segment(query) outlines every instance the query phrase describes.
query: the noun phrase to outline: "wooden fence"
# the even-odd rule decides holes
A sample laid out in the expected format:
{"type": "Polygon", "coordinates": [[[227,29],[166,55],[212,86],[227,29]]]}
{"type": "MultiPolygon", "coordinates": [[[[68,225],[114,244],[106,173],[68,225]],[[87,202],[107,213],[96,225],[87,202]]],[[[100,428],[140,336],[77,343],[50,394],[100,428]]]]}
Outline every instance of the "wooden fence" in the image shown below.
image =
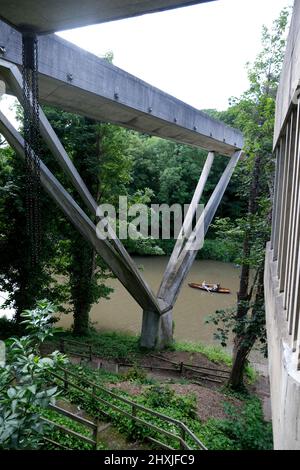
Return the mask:
{"type": "MultiPolygon", "coordinates": [[[[192,441],[196,449],[203,450],[207,450],[205,446],[185,424],[178,420],[143,406],[133,401],[123,397],[99,385],[94,383],[83,377],[68,370],[63,368],[59,368],[63,375],[51,372],[51,375],[57,379],[63,382],[64,390],[67,391],[69,387],[79,391],[84,395],[88,395],[99,404],[99,412],[111,420],[111,416],[107,410],[113,410],[131,419],[134,424],[138,423],[155,432],[166,436],[180,443],[180,449],[191,450],[191,448],[186,441],[187,437],[192,441]],[[177,429],[178,433],[174,433],[156,425],[138,416],[138,411],[150,416],[154,416],[167,423],[171,424],[177,429]],[[98,390],[120,403],[126,403],[132,409],[129,411],[125,410],[96,394],[98,390]],[[88,386],[83,388],[71,380],[71,378],[88,386]],[[104,404],[105,410],[103,408],[104,404]]],[[[146,436],[148,440],[164,449],[174,450],[176,449],[159,440],[151,436],[146,436]]]]}
{"type": "MultiPolygon", "coordinates": [[[[184,375],[186,372],[193,375],[196,379],[205,380],[217,383],[223,383],[224,380],[228,380],[230,373],[228,370],[204,366],[172,361],[164,357],[151,354],[150,356],[157,360],[171,364],[173,367],[163,367],[155,365],[141,365],[142,369],[157,370],[177,373],[184,375]]],[[[87,359],[91,362],[93,357],[101,357],[100,353],[93,348],[92,345],[73,340],[60,339],[59,348],[61,352],[87,359]],[[75,344],[76,349],[72,348],[75,344]]],[[[128,362],[116,362],[116,373],[118,373],[120,368],[130,367],[134,367],[135,364],[128,362]]]]}
{"type": "MultiPolygon", "coordinates": [[[[87,443],[91,445],[92,449],[97,450],[99,442],[99,438],[100,434],[107,426],[100,428],[99,425],[98,420],[95,422],[88,420],[62,408],[55,405],[49,405],[49,409],[74,421],[86,427],[92,431],[92,437],[88,437],[73,430],[65,426],[59,424],[52,420],[42,417],[41,420],[48,424],[53,428],[61,432],[72,436],[83,442],[87,443]]],[[[51,444],[56,447],[66,450],[72,450],[58,442],[53,440],[48,437],[44,437],[44,441],[51,444]]]]}

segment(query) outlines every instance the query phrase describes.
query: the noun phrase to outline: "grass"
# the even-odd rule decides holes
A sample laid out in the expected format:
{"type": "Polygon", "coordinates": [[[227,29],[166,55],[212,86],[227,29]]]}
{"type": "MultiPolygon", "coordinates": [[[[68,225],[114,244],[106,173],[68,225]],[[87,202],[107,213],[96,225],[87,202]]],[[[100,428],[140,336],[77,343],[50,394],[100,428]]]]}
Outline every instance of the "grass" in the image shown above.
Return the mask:
{"type": "MultiPolygon", "coordinates": [[[[92,438],[91,430],[82,424],[77,422],[70,418],[62,415],[54,411],[47,409],[42,409],[40,413],[43,417],[55,423],[73,431],[88,438],[92,438]]],[[[48,430],[46,432],[46,436],[52,440],[70,449],[87,450],[91,450],[92,446],[89,444],[76,437],[66,433],[58,429],[53,426],[48,426],[48,430]]],[[[56,447],[50,443],[45,443],[43,448],[49,450],[56,449],[56,447]]],[[[99,442],[98,446],[98,450],[104,449],[104,445],[99,442]]]]}
{"type": "MultiPolygon", "coordinates": [[[[74,339],[82,343],[91,344],[95,350],[103,357],[110,359],[125,359],[137,357],[148,353],[139,347],[139,336],[113,331],[101,332],[91,331],[88,335],[84,336],[74,337],[70,331],[57,331],[54,336],[54,340],[62,338],[73,340],[74,339]]],[[[201,343],[197,343],[188,341],[176,341],[168,348],[173,351],[183,351],[195,353],[201,353],[211,361],[220,364],[224,364],[230,367],[232,363],[230,355],[219,346],[208,346],[201,343]]]]}
{"type": "MultiPolygon", "coordinates": [[[[214,345],[204,345],[200,343],[181,341],[174,343],[174,349],[178,351],[184,351],[194,353],[201,353],[211,361],[218,364],[223,364],[229,367],[233,366],[232,365],[232,358],[222,347],[214,345]]],[[[249,384],[255,383],[257,379],[257,373],[253,367],[248,364],[245,369],[245,375],[247,380],[249,384]]]]}
{"type": "Polygon", "coordinates": [[[226,365],[230,367],[232,364],[232,359],[230,355],[224,351],[221,347],[217,346],[204,345],[200,343],[191,342],[185,341],[178,341],[180,342],[175,342],[174,346],[174,350],[179,351],[184,351],[194,353],[201,353],[211,361],[215,363],[221,363],[226,365]]]}
{"type": "MultiPolygon", "coordinates": [[[[57,331],[54,337],[54,340],[60,338],[71,339],[69,340],[75,339],[80,342],[92,345],[95,351],[99,352],[102,357],[110,359],[125,359],[131,356],[131,358],[145,354],[145,351],[141,350],[139,346],[139,336],[118,332],[101,332],[91,331],[89,335],[85,336],[80,336],[74,337],[70,331],[57,331]]],[[[202,343],[185,341],[177,341],[168,349],[176,351],[183,351],[202,354],[214,363],[222,363],[230,367],[232,363],[231,356],[218,346],[203,345],[202,343]]]]}
{"type": "MultiPolygon", "coordinates": [[[[183,422],[201,439],[210,450],[263,450],[272,448],[272,432],[271,425],[265,422],[260,401],[253,397],[245,397],[237,408],[225,400],[227,395],[224,395],[224,405],[227,416],[226,420],[212,418],[204,422],[200,421],[197,415],[196,404],[196,399],[193,394],[179,395],[167,385],[157,384],[150,386],[146,386],[141,393],[132,395],[117,388],[112,390],[118,395],[132,400],[142,405],[183,422]]],[[[143,424],[135,423],[127,416],[106,405],[105,412],[109,414],[109,419],[124,436],[133,441],[137,440],[142,441],[148,436],[158,438],[168,445],[178,447],[178,441],[167,437],[143,424]]],[[[68,390],[68,398],[74,403],[78,404],[92,416],[99,416],[99,404],[88,395],[84,395],[71,387],[68,390]]],[[[69,366],[73,372],[77,369],[79,381],[84,384],[84,377],[93,382],[99,382],[98,371],[92,370],[78,366],[69,366]]],[[[140,411],[137,415],[147,421],[166,430],[177,433],[173,425],[163,421],[159,418],[140,411]]],[[[99,390],[97,394],[113,405],[117,406],[126,412],[131,412],[131,406],[99,390]]],[[[194,442],[188,439],[188,444],[194,449],[194,442]]],[[[86,383],[85,388],[90,388],[86,383]]]]}
{"type": "MultiPolygon", "coordinates": [[[[80,342],[92,345],[95,352],[97,352],[104,358],[120,360],[130,360],[134,361],[147,353],[139,348],[139,336],[118,332],[97,332],[92,330],[89,335],[74,338],[70,331],[59,331],[54,335],[54,339],[62,338],[69,339],[75,339],[80,342]]],[[[180,351],[194,353],[200,353],[212,362],[225,365],[231,368],[232,362],[232,358],[222,347],[214,345],[204,345],[199,342],[177,341],[168,349],[175,351],[180,351]]],[[[257,372],[248,364],[245,372],[249,384],[254,383],[257,378],[257,372]]]]}
{"type": "Polygon", "coordinates": [[[53,339],[56,340],[62,338],[73,340],[87,344],[93,345],[93,350],[101,355],[101,357],[111,359],[120,359],[118,360],[132,359],[137,356],[139,356],[142,352],[139,347],[139,338],[138,336],[117,332],[97,332],[92,330],[87,336],[78,336],[74,337],[70,331],[57,331],[53,339]]]}

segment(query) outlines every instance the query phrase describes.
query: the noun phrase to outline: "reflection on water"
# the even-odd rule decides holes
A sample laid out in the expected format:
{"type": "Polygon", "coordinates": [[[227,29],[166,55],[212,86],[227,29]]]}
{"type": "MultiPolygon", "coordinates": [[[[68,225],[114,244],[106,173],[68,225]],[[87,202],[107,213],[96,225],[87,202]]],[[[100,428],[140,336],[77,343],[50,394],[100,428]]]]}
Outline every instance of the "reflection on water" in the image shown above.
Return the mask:
{"type": "MultiPolygon", "coordinates": [[[[207,345],[215,343],[213,336],[213,326],[205,324],[205,318],[216,310],[232,307],[236,304],[236,294],[238,287],[240,270],[235,268],[232,264],[214,261],[196,260],[183,286],[174,309],[175,333],[175,339],[194,341],[200,341],[207,345]],[[209,293],[190,288],[187,282],[200,282],[204,280],[209,283],[218,283],[231,290],[231,294],[227,295],[209,293]]],[[[106,330],[115,330],[134,333],[140,333],[142,314],[141,309],[117,280],[110,280],[106,283],[116,289],[109,300],[101,300],[98,304],[93,306],[91,313],[91,320],[97,329],[106,330]]],[[[135,260],[138,265],[143,267],[143,274],[152,289],[157,292],[164,270],[168,261],[168,257],[136,257],[135,260]]],[[[72,322],[72,315],[63,315],[57,326],[71,327],[72,322]]]]}

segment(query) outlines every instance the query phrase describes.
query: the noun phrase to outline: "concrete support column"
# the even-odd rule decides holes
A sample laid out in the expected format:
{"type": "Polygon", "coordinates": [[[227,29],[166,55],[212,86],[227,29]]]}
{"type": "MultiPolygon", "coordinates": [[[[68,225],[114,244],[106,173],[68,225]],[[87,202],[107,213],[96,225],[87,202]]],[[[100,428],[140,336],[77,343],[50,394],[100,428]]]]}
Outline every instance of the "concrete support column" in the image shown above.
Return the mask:
{"type": "Polygon", "coordinates": [[[172,309],[161,315],[154,311],[146,310],[143,311],[142,329],[141,333],[140,346],[147,349],[155,349],[160,350],[171,344],[173,341],[173,312],[172,309]]]}

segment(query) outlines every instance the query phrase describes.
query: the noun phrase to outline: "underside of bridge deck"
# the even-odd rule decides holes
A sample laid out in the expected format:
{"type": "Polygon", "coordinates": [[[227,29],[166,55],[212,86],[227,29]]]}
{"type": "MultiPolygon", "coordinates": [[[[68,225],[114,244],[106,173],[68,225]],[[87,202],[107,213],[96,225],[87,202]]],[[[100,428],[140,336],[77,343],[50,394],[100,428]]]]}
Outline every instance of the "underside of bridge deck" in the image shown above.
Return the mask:
{"type": "MultiPolygon", "coordinates": [[[[100,58],[54,35],[39,37],[39,95],[40,103],[57,106],[65,110],[81,114],[99,121],[112,122],[142,132],[183,143],[192,145],[229,156],[243,146],[243,135],[237,130],[231,128],[200,111],[167,94],[100,58]]],[[[0,21],[0,44],[5,50],[1,57],[5,60],[20,66],[22,62],[22,35],[14,29],[0,21]]]]}
{"type": "Polygon", "coordinates": [[[205,3],[214,0],[83,0],[51,0],[53,1],[43,0],[38,1],[32,0],[1,0],[1,6],[0,17],[21,31],[29,28],[39,34],[53,32],[88,25],[100,23],[170,9],[201,3],[205,3]]]}

